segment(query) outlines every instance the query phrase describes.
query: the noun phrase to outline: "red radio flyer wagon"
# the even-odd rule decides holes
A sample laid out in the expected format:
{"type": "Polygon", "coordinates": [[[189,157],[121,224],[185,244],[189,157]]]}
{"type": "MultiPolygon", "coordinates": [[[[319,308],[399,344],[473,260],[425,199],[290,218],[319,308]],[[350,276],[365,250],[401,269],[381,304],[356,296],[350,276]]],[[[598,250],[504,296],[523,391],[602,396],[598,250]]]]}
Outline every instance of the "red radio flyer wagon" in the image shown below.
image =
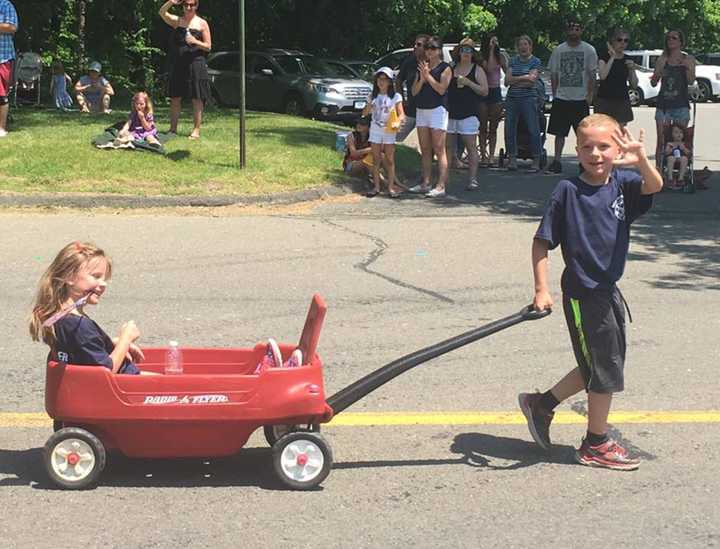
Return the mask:
{"type": "MultiPolygon", "coordinates": [[[[288,356],[298,347],[303,353],[303,365],[293,368],[271,368],[254,373],[267,349],[263,343],[252,348],[230,349],[183,348],[184,372],[180,375],[115,375],[106,368],[49,362],[46,371],[45,404],[47,413],[54,419],[54,433],[45,444],[44,455],[47,472],[54,483],[65,489],[89,488],[97,483],[106,463],[107,450],[118,450],[130,458],[220,457],[235,454],[243,447],[252,433],[261,427],[272,449],[273,467],[280,480],[291,489],[309,489],[317,486],[329,475],[333,460],[330,445],[319,432],[319,426],[361,398],[410,368],[481,338],[526,320],[540,318],[550,312],[537,313],[528,307],[516,314],[398,359],[366,376],[326,400],[321,361],[316,351],[326,310],[325,301],[315,294],[298,345],[280,345],[282,356],[288,356]]],[[[166,348],[145,348],[142,370],[163,374],[166,348]]]]}

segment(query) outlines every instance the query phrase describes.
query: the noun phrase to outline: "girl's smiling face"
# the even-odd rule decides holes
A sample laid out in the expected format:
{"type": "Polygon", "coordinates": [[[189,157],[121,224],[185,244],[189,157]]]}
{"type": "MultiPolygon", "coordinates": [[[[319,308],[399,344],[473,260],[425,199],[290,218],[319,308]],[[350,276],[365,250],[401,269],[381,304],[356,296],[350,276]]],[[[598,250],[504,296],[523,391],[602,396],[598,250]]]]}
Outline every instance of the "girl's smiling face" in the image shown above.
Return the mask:
{"type": "Polygon", "coordinates": [[[386,93],[388,90],[390,84],[390,80],[386,75],[382,73],[378,75],[377,80],[377,86],[381,93],[386,93]]]}
{"type": "Polygon", "coordinates": [[[95,257],[86,262],[78,271],[72,279],[67,282],[70,289],[69,296],[69,301],[73,302],[90,293],[87,303],[96,305],[106,289],[108,277],[108,261],[103,257],[95,257]]]}

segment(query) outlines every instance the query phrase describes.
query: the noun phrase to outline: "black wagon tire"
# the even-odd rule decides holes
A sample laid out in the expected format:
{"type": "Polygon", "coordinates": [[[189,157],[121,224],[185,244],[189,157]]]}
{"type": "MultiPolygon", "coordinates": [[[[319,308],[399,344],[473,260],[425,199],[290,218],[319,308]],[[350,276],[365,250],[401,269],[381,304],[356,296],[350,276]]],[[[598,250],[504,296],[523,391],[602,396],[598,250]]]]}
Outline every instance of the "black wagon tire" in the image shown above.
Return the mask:
{"type": "Polygon", "coordinates": [[[310,490],[321,484],[329,474],[333,463],[332,449],[322,435],[312,432],[293,432],[287,434],[279,439],[272,448],[273,456],[273,468],[280,481],[289,488],[296,490],[310,490]]]}
{"type": "Polygon", "coordinates": [[[85,429],[74,427],[60,429],[48,439],[44,447],[44,460],[47,472],[52,482],[64,489],[75,490],[87,489],[95,486],[106,464],[106,451],[101,441],[94,435],[85,429]]]}
{"type": "Polygon", "coordinates": [[[320,424],[312,424],[308,426],[303,425],[303,426],[292,424],[276,424],[274,425],[265,425],[263,428],[264,435],[266,440],[271,447],[283,436],[291,432],[303,431],[306,432],[320,432],[320,424]]]}

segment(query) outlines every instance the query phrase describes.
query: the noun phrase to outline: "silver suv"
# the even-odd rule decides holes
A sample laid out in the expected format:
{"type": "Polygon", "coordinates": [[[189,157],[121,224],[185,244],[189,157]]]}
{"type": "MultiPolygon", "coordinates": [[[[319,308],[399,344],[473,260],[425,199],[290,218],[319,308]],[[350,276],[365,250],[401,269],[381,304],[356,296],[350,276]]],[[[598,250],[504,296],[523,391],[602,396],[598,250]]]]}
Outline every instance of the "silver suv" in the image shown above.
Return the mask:
{"type": "MultiPolygon", "coordinates": [[[[297,115],[306,115],[326,119],[354,119],[360,115],[372,90],[371,86],[364,80],[339,76],[337,71],[315,56],[296,50],[271,49],[247,52],[246,65],[246,104],[249,109],[276,111],[297,115]]],[[[214,98],[220,105],[239,105],[239,52],[217,52],[208,59],[208,69],[214,98]]]]}

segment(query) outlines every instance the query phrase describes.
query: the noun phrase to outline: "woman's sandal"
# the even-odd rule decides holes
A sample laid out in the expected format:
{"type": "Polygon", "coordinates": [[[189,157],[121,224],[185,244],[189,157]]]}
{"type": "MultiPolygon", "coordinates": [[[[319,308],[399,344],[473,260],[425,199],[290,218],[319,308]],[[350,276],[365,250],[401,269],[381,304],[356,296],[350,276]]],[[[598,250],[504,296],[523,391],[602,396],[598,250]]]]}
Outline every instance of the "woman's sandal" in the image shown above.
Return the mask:
{"type": "Polygon", "coordinates": [[[372,198],[378,195],[379,193],[380,192],[376,190],[372,190],[367,192],[366,192],[365,196],[368,198],[372,198]]]}

